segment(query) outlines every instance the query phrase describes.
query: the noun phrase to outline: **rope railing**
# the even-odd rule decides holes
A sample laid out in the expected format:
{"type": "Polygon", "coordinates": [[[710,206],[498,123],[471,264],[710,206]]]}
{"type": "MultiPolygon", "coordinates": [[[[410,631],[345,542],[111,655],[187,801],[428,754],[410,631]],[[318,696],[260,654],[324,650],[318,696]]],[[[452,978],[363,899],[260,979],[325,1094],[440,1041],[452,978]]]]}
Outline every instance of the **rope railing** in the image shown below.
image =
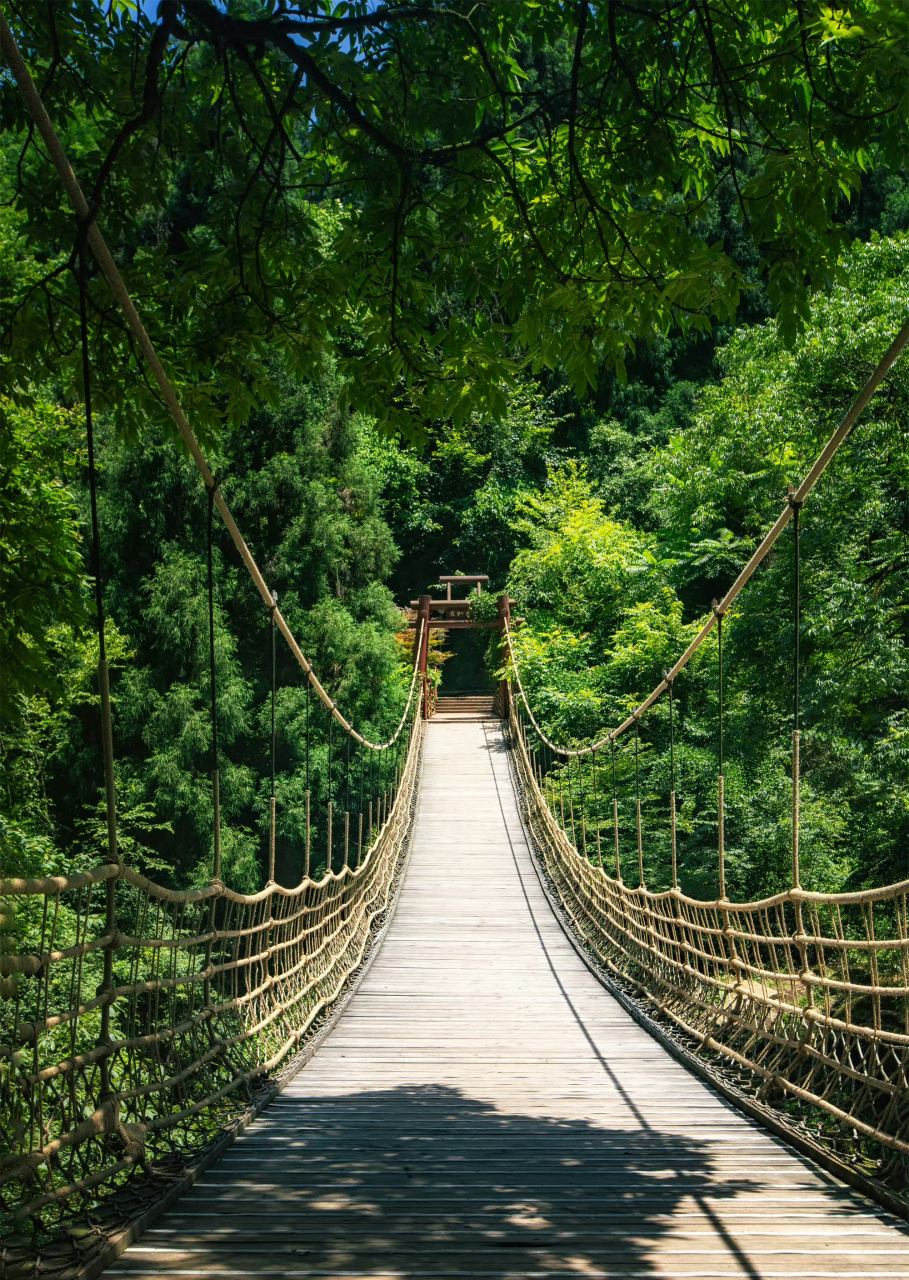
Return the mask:
{"type": "MultiPolygon", "coordinates": [[[[0,968],[6,998],[0,1005],[0,1203],[14,1241],[4,1256],[8,1275],[34,1265],[34,1243],[101,1204],[102,1219],[120,1228],[176,1181],[190,1164],[290,1071],[319,1018],[337,999],[373,944],[401,872],[419,772],[422,725],[419,703],[411,703],[401,767],[379,800],[366,848],[315,881],[306,875],[294,889],[270,882],[256,894],[241,894],[216,881],[186,892],[167,888],[121,864],[108,863],[72,876],[0,880],[0,968]],[[139,1169],[153,1175],[134,1184],[130,1176],[139,1169]]],[[[107,1236],[96,1228],[70,1237],[81,1269],[103,1253],[107,1236]]]]}
{"type": "MultiPolygon", "coordinates": [[[[326,1010],[336,1003],[375,941],[400,876],[418,780],[422,722],[417,691],[426,623],[421,621],[405,708],[391,737],[374,743],[342,715],[297,642],[232,514],[101,233],[0,9],[0,45],[75,211],[78,226],[121,310],[203,482],[209,502],[209,643],[214,637],[211,513],[217,509],[266,608],[272,643],[270,832],[267,884],[256,893],[241,894],[221,881],[216,693],[212,666],[214,877],[204,888],[167,889],[123,864],[118,853],[106,663],[99,668],[108,799],[109,859],[91,871],[0,884],[0,1203],[16,1242],[3,1258],[11,1275],[33,1271],[36,1239],[60,1241],[60,1229],[93,1219],[91,1229],[70,1232],[67,1245],[81,1272],[101,1265],[113,1227],[125,1227],[253,1108],[294,1069],[326,1010]],[[275,632],[279,630],[328,716],[324,875],[310,877],[309,694],[307,698],[305,857],[301,881],[291,889],[275,883],[275,632]],[[334,814],[332,788],[333,726],[346,735],[343,814],[334,814]],[[350,832],[350,742],[371,755],[354,773],[360,789],[357,832],[350,832]]],[[[672,889],[656,893],[645,887],[639,794],[637,798],[638,887],[622,881],[617,802],[613,799],[615,876],[605,869],[598,807],[591,854],[584,797],[555,797],[553,772],[528,743],[528,723],[546,749],[565,761],[590,756],[592,786],[598,788],[598,752],[634,727],[666,691],[724,616],[809,494],[909,339],[907,322],[777,520],[698,634],[648,697],[608,735],[584,747],[559,746],[548,737],[531,710],[506,616],[504,633],[518,699],[508,699],[510,732],[521,803],[546,876],[584,947],[611,973],[636,985],[654,1009],[709,1054],[756,1079],[759,1098],[780,1096],[824,1114],[842,1147],[866,1140],[880,1182],[905,1187],[909,1141],[909,882],[851,894],[813,894],[800,887],[798,869],[798,720],[793,735],[793,884],[784,892],[750,904],[729,902],[724,879],[722,767],[719,783],[720,896],[710,902],[688,897],[678,887],[672,791],[672,889]]],[[[86,422],[91,429],[84,254],[79,245],[86,422]]],[[[95,581],[100,582],[93,490],[95,581]]]]}
{"type": "Polygon", "coordinates": [[[515,699],[509,712],[512,753],[524,817],[547,879],[581,945],[612,975],[631,984],[648,1008],[695,1042],[697,1052],[749,1077],[745,1087],[757,1100],[774,1100],[782,1111],[794,1103],[809,1110],[792,1117],[829,1145],[841,1159],[893,1194],[885,1202],[904,1213],[909,1159],[909,881],[854,893],[818,893],[795,887],[753,903],[689,898],[677,887],[661,892],[630,886],[608,871],[599,827],[588,833],[583,813],[572,815],[577,827],[585,823],[582,840],[571,839],[571,820],[560,821],[557,795],[527,738],[532,731],[515,699]],[[595,849],[587,856],[579,850],[595,834],[595,849]]]}
{"type": "Polygon", "coordinates": [[[850,893],[807,892],[800,879],[799,533],[801,507],[909,338],[909,323],[900,332],[783,511],[703,627],[654,690],[621,724],[588,746],[572,747],[555,743],[535,717],[522,679],[516,641],[505,618],[504,639],[509,677],[517,692],[508,702],[513,761],[523,809],[547,881],[581,947],[606,971],[634,987],[649,1009],[692,1040],[699,1055],[711,1057],[746,1079],[746,1088],[760,1100],[772,1098],[780,1111],[800,1109],[799,1122],[821,1130],[823,1142],[843,1156],[838,1172],[859,1170],[867,1189],[905,1214],[909,1169],[909,881],[850,893]],[[791,882],[788,890],[754,902],[730,902],[726,882],[723,710],[723,618],[791,519],[793,523],[793,693],[791,775],[791,882]],[[718,695],[716,846],[719,895],[710,901],[686,896],[678,882],[674,680],[715,627],[717,631],[718,695]],[[668,830],[672,887],[657,893],[646,887],[639,748],[643,714],[669,691],[668,830]],[[637,886],[624,883],[616,765],[616,740],[634,728],[634,816],[637,886]],[[610,749],[605,784],[600,751],[610,749]]]}
{"type": "Polygon", "coordinates": [[[88,453],[108,838],[105,862],[93,870],[55,877],[0,879],[0,1169],[4,1276],[49,1271],[95,1275],[170,1191],[177,1191],[215,1148],[274,1094],[310,1048],[325,1012],[338,1001],[378,938],[400,876],[418,781],[422,723],[419,697],[425,619],[419,625],[406,699],[398,723],[384,741],[373,741],[342,715],[295,639],[241,534],[93,217],[1,10],[0,45],[76,213],[83,383],[88,453]],[[211,718],[212,879],[203,888],[166,888],[124,864],[119,849],[97,507],[87,306],[87,248],[91,250],[126,319],[206,488],[207,508],[208,646],[211,718]],[[270,636],[270,773],[266,884],[256,893],[240,893],[222,880],[218,711],[215,653],[215,570],[212,522],[217,509],[267,610],[270,636]],[[301,880],[292,889],[276,883],[277,822],[276,763],[277,630],[305,674],[305,818],[301,880]],[[311,784],[310,689],[328,713],[327,737],[311,784]],[[333,740],[343,730],[343,752],[333,740]]]}

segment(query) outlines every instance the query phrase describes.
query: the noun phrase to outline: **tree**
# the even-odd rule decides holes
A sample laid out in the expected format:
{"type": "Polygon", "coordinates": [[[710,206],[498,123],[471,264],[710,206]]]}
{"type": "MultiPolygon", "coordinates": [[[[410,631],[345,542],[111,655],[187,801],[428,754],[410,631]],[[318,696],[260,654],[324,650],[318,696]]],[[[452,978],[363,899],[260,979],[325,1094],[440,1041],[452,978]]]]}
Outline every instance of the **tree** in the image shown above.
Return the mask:
{"type": "MultiPolygon", "coordinates": [[[[875,235],[845,256],[843,282],[814,300],[804,333],[789,350],[778,322],[739,328],[718,352],[721,379],[699,390],[690,416],[646,462],[650,514],[659,528],[648,535],[606,515],[603,500],[572,465],[551,476],[548,489],[530,504],[526,548],[513,561],[509,583],[529,621],[515,638],[534,712],[560,742],[598,738],[622,720],[658,682],[705,619],[711,596],[722,596],[783,504],[787,484],[800,481],[905,318],[909,235],[883,241],[875,235]]],[[[801,670],[802,878],[807,888],[831,891],[865,887],[905,879],[909,844],[907,607],[909,362],[902,356],[810,497],[801,515],[801,670]]],[[[729,894],[745,900],[787,887],[789,876],[794,658],[793,539],[788,532],[739,598],[724,625],[724,746],[726,870],[729,894]]],[[[716,833],[719,709],[716,631],[675,681],[675,782],[680,810],[679,858],[684,889],[710,897],[716,892],[716,833]]],[[[618,798],[627,846],[634,846],[634,802],[642,795],[647,883],[655,888],[668,882],[669,711],[665,695],[640,721],[640,761],[630,732],[618,744],[618,798]]],[[[581,765],[589,831],[594,829],[592,763],[581,765]]],[[[596,784],[612,801],[608,752],[596,784]]]]}
{"type": "Polygon", "coordinates": [[[62,627],[81,632],[86,622],[86,580],[81,551],[77,501],[72,489],[77,478],[81,446],[80,416],[41,399],[29,407],[18,407],[5,398],[0,399],[0,600],[0,721],[19,722],[25,700],[36,695],[60,695],[62,688],[52,634],[62,627]]]}
{"type": "MultiPolygon", "coordinates": [[[[603,361],[622,372],[627,351],[676,325],[701,331],[734,315],[745,275],[727,246],[705,235],[704,212],[717,189],[728,188],[758,256],[787,341],[806,318],[808,291],[830,279],[847,238],[843,207],[874,163],[898,168],[906,151],[906,17],[899,0],[850,0],[834,8],[815,0],[619,0],[605,4],[490,0],[467,11],[443,0],[337,4],[322,0],[161,0],[156,21],[118,4],[36,5],[11,3],[13,24],[98,214],[198,423],[241,422],[256,397],[275,393],[261,356],[265,342],[280,346],[295,373],[310,368],[328,348],[356,371],[346,394],[406,435],[418,436],[426,419],[502,411],[504,389],[519,367],[564,367],[577,390],[592,384],[603,361]]],[[[7,170],[33,238],[68,253],[73,223],[28,125],[14,84],[2,85],[3,123],[18,133],[22,153],[7,170]]],[[[72,280],[56,265],[16,297],[5,327],[20,370],[35,379],[48,361],[31,343],[39,311],[57,333],[51,363],[71,360],[72,280]]],[[[129,345],[103,287],[92,290],[96,355],[109,401],[132,424],[154,403],[139,377],[120,377],[129,345]]]]}

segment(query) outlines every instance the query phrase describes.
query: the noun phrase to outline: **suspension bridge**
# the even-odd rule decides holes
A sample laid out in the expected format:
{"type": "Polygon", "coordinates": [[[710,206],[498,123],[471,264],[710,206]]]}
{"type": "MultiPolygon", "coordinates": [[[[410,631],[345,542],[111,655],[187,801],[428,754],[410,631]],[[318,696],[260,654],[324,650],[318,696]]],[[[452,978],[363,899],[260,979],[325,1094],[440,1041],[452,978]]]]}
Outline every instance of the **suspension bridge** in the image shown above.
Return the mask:
{"type": "MultiPolygon", "coordinates": [[[[690,898],[677,878],[675,774],[669,796],[672,887],[656,893],[645,885],[640,802],[636,814],[637,866],[620,847],[618,805],[608,779],[616,745],[664,698],[672,715],[675,679],[723,618],[790,522],[797,552],[799,511],[909,339],[907,323],[749,561],[685,652],[626,720],[589,745],[557,744],[546,734],[525,691],[507,596],[498,597],[496,620],[477,621],[464,601],[420,597],[413,621],[413,662],[398,724],[379,742],[357,729],[332,699],[284,619],[211,471],[5,24],[0,25],[4,53],[85,232],[80,282],[91,251],[168,406],[208,496],[209,536],[217,512],[259,593],[274,643],[282,636],[327,727],[328,756],[321,789],[307,788],[300,882],[276,883],[274,789],[263,888],[244,895],[221,879],[216,677],[211,682],[213,876],[200,888],[170,888],[139,873],[121,858],[102,600],[96,600],[108,842],[91,871],[0,882],[0,1182],[4,1276],[188,1275],[391,1276],[909,1276],[906,1199],[909,1146],[909,881],[842,895],[810,892],[800,884],[798,702],[792,738],[792,875],[788,890],[757,902],[731,902],[725,890],[723,768],[717,778],[717,899],[690,898]],[[495,697],[436,703],[427,667],[430,630],[478,625],[497,633],[506,674],[495,697]]],[[[88,338],[83,309],[83,364],[95,552],[97,548],[88,338]]]]}
{"type": "Polygon", "coordinates": [[[118,1275],[218,1274],[329,1275],[435,1274],[764,1275],[907,1274],[909,1237],[892,1222],[773,1138],[666,1053],[599,984],[573,948],[546,899],[528,847],[499,721],[454,713],[429,721],[408,865],[395,913],[380,950],[330,1036],[283,1093],[205,1178],[111,1268],[118,1275]]]}

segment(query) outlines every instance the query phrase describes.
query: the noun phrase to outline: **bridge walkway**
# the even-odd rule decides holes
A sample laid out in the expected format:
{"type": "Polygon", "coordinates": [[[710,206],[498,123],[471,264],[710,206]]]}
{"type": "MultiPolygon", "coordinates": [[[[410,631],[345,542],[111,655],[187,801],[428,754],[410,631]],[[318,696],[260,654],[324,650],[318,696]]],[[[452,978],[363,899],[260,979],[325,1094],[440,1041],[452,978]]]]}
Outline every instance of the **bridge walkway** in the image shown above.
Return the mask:
{"type": "Polygon", "coordinates": [[[205,1177],[111,1269],[119,1276],[429,1277],[839,1277],[909,1276],[909,1240],[905,1226],[818,1170],[740,1113],[666,1054],[596,982],[568,943],[540,890],[519,820],[498,721],[447,721],[427,725],[424,774],[410,864],[393,924],[370,972],[332,1034],[290,1086],[205,1177]]]}

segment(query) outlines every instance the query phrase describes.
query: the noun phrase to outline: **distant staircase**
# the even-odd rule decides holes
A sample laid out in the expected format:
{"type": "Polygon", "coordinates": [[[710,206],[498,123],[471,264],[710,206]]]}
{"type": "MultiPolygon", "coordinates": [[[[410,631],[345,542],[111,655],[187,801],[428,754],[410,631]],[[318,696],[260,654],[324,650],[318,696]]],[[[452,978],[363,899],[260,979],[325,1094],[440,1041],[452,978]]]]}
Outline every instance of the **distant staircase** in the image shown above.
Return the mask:
{"type": "Polygon", "coordinates": [[[495,706],[495,691],[479,690],[481,691],[465,691],[454,694],[437,696],[434,709],[434,718],[440,716],[479,719],[498,718],[498,710],[495,706]]]}

